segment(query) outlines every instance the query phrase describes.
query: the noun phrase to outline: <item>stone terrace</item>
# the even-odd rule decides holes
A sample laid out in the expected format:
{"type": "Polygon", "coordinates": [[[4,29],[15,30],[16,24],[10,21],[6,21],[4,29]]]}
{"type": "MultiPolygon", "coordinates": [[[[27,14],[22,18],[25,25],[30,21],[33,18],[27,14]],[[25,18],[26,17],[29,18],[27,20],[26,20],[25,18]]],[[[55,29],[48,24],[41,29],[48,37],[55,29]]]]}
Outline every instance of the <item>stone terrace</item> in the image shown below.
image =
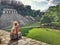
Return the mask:
{"type": "Polygon", "coordinates": [[[0,45],[51,45],[40,41],[37,41],[29,38],[23,37],[21,37],[23,38],[17,41],[10,41],[10,38],[9,33],[3,30],[0,30],[0,38],[2,39],[2,43],[1,41],[0,45]]]}

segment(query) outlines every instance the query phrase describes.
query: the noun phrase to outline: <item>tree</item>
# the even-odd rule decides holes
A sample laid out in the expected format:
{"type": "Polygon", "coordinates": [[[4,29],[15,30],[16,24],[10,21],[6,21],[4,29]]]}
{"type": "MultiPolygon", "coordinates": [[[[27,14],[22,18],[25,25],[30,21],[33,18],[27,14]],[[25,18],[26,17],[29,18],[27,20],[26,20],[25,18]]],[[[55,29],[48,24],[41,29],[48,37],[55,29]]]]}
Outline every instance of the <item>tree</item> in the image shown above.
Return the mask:
{"type": "Polygon", "coordinates": [[[60,5],[56,5],[58,6],[53,6],[48,9],[46,13],[45,11],[45,13],[42,17],[41,19],[41,23],[47,23],[56,22],[60,22],[60,5]]]}

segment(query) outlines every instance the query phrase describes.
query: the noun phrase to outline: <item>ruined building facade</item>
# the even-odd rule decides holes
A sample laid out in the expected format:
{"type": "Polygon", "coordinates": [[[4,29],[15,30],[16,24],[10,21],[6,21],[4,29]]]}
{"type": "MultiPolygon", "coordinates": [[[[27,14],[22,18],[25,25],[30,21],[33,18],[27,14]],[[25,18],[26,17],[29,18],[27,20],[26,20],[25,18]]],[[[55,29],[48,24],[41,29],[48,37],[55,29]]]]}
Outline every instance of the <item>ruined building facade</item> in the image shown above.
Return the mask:
{"type": "Polygon", "coordinates": [[[1,24],[0,28],[4,28],[7,27],[12,26],[13,21],[15,21],[15,20],[19,22],[20,24],[20,26],[28,24],[36,20],[32,17],[30,16],[25,16],[25,17],[19,14],[18,13],[15,9],[4,8],[3,11],[3,12],[0,19],[0,26],[1,24]]]}

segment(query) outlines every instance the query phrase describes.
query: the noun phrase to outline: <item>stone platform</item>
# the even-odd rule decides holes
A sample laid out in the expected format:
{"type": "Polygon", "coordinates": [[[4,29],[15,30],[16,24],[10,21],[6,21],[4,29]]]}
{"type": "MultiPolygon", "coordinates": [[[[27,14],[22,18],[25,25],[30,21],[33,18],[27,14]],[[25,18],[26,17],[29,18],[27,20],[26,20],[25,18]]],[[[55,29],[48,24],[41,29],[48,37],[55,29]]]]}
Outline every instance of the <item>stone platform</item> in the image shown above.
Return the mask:
{"type": "Polygon", "coordinates": [[[40,41],[37,41],[26,37],[22,37],[22,39],[14,41],[10,40],[10,38],[9,33],[3,30],[0,30],[0,37],[2,40],[1,44],[0,45],[51,45],[40,41]]]}

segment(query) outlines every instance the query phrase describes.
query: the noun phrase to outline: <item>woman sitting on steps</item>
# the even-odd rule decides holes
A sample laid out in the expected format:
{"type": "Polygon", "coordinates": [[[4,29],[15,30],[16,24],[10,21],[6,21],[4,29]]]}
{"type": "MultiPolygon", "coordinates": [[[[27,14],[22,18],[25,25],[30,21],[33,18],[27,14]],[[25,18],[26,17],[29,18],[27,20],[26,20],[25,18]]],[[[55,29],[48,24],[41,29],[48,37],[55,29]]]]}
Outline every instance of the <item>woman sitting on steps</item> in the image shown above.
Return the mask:
{"type": "Polygon", "coordinates": [[[18,39],[22,37],[21,32],[19,34],[19,28],[18,30],[19,25],[17,21],[15,21],[14,20],[12,29],[10,33],[11,40],[18,39]]]}

